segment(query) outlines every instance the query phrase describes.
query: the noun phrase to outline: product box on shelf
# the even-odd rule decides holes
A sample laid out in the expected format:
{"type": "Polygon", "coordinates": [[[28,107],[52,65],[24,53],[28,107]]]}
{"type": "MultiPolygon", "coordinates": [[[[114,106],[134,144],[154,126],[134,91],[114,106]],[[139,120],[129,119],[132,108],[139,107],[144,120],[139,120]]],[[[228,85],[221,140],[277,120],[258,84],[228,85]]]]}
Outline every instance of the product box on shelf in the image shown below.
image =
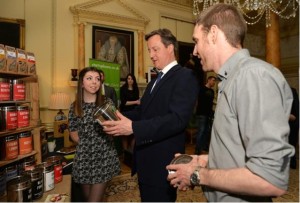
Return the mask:
{"type": "Polygon", "coordinates": [[[8,135],[10,136],[2,137],[1,140],[1,160],[10,160],[14,159],[18,157],[18,139],[17,135],[8,135]]]}
{"type": "Polygon", "coordinates": [[[16,177],[18,174],[18,167],[15,163],[11,163],[13,164],[10,164],[5,167],[6,177],[6,182],[7,182],[12,179],[16,177]]]}
{"type": "Polygon", "coordinates": [[[18,118],[17,120],[18,128],[28,127],[30,124],[30,110],[29,106],[25,105],[19,105],[21,106],[17,106],[17,118],[18,118]]]}
{"type": "Polygon", "coordinates": [[[0,125],[0,129],[1,131],[12,130],[17,129],[17,111],[15,106],[2,106],[4,107],[0,107],[0,116],[1,120],[0,125]]]}
{"type": "Polygon", "coordinates": [[[8,46],[6,44],[5,48],[6,52],[6,70],[9,72],[17,72],[17,62],[16,51],[14,47],[8,46]]]}
{"type": "Polygon", "coordinates": [[[6,59],[5,46],[2,44],[0,44],[0,71],[6,71],[6,59]]]}
{"type": "Polygon", "coordinates": [[[13,79],[15,80],[11,80],[11,88],[12,96],[11,94],[12,98],[10,98],[14,101],[21,101],[25,100],[26,94],[26,89],[25,82],[23,80],[19,79],[13,79]]]}
{"type": "Polygon", "coordinates": [[[27,59],[28,73],[31,74],[36,74],[36,61],[34,53],[30,52],[27,52],[27,59]]]}
{"type": "Polygon", "coordinates": [[[10,88],[10,80],[5,78],[0,78],[0,101],[9,101],[11,97],[10,92],[11,91],[10,88]]]}
{"type": "Polygon", "coordinates": [[[26,154],[31,153],[33,149],[33,140],[31,131],[27,131],[25,132],[19,133],[18,136],[19,151],[19,155],[23,155],[26,154]]]}
{"type": "Polygon", "coordinates": [[[26,52],[24,50],[16,48],[18,49],[16,49],[17,59],[17,68],[19,73],[25,73],[25,75],[28,71],[27,70],[27,63],[26,52]]]}

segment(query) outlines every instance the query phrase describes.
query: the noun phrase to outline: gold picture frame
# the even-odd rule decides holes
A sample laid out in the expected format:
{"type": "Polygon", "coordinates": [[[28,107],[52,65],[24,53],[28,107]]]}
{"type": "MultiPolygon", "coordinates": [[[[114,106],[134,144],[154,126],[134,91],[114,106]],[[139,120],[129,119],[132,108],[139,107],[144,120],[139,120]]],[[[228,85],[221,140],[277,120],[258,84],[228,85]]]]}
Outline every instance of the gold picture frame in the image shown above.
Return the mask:
{"type": "Polygon", "coordinates": [[[93,43],[93,58],[103,61],[115,63],[120,64],[120,77],[121,81],[125,81],[128,73],[134,73],[134,33],[131,31],[122,30],[102,27],[97,26],[93,26],[93,37],[92,35],[93,43]]]}

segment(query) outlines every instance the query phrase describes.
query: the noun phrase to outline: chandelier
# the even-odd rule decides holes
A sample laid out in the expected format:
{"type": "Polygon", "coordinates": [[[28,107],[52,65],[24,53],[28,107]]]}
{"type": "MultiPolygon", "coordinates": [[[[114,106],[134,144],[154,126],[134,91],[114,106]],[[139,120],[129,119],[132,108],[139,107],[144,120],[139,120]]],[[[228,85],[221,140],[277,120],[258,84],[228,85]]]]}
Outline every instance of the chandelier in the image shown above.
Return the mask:
{"type": "Polygon", "coordinates": [[[214,4],[221,3],[231,4],[235,6],[240,9],[244,16],[246,23],[250,25],[253,25],[259,22],[265,14],[266,26],[267,27],[271,26],[270,13],[272,12],[284,19],[289,19],[296,16],[296,12],[299,6],[299,0],[193,0],[193,14],[198,15],[202,11],[214,4]]]}

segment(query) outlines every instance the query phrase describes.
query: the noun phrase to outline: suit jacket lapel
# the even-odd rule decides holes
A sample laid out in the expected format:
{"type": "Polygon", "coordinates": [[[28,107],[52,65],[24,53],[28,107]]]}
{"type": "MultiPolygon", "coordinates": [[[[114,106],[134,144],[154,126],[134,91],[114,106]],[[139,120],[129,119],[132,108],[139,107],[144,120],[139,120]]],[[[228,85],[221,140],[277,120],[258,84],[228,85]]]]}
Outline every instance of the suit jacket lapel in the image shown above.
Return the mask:
{"type": "Polygon", "coordinates": [[[155,86],[151,93],[150,92],[155,81],[155,79],[151,85],[152,80],[147,87],[147,88],[144,94],[145,97],[143,102],[145,102],[143,110],[147,109],[147,108],[153,99],[154,98],[156,97],[157,93],[159,90],[163,85],[166,82],[170,79],[171,79],[173,75],[176,71],[180,69],[180,67],[181,66],[177,65],[173,67],[162,77],[162,78],[159,83],[155,86]]]}
{"type": "Polygon", "coordinates": [[[150,82],[147,86],[143,95],[143,99],[142,97],[144,103],[146,104],[148,102],[151,95],[151,92],[150,94],[153,85],[155,81],[156,80],[154,80],[150,81],[150,82]]]}

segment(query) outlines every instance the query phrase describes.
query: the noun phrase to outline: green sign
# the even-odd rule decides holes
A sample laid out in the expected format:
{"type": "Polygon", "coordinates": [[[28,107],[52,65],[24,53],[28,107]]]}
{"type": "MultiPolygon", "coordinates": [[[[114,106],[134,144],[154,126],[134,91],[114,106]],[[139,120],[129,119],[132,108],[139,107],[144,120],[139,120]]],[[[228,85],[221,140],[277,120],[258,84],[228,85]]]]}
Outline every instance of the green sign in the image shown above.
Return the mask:
{"type": "Polygon", "coordinates": [[[100,69],[103,71],[105,75],[105,79],[104,83],[114,88],[116,91],[118,99],[120,98],[120,64],[113,63],[99,60],[97,59],[89,59],[89,65],[100,69]]]}

